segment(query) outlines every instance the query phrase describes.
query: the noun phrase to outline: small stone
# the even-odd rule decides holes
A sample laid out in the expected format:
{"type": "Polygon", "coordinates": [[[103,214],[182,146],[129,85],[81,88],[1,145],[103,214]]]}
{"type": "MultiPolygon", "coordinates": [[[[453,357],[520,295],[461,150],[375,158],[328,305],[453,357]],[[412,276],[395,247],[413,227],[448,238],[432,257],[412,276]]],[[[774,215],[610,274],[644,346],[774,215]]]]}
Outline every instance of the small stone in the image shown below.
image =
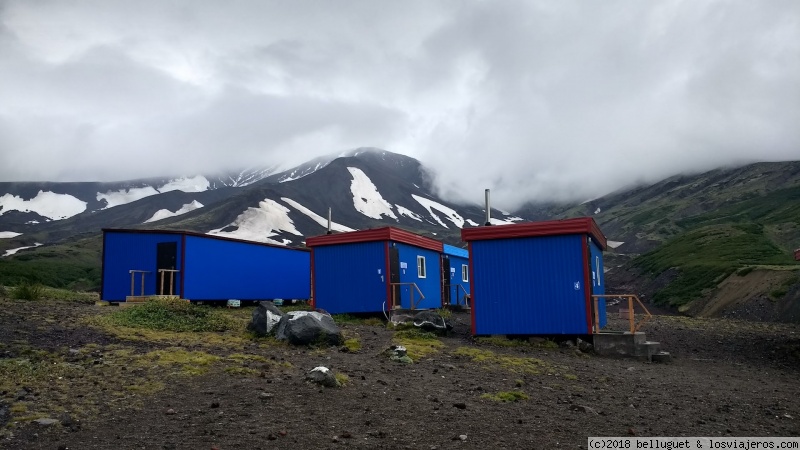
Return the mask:
{"type": "Polygon", "coordinates": [[[352,434],[349,432],[346,431],[341,434],[341,437],[347,439],[352,438],[352,434]]]}
{"type": "Polygon", "coordinates": [[[55,419],[49,418],[42,418],[35,420],[35,423],[45,426],[49,426],[54,424],[59,423],[59,421],[55,419]]]}
{"type": "Polygon", "coordinates": [[[598,414],[597,411],[590,407],[582,405],[571,405],[570,408],[571,410],[581,412],[589,413],[598,414]]]}
{"type": "Polygon", "coordinates": [[[268,433],[267,439],[270,440],[276,440],[277,438],[274,434],[270,433],[269,435],[268,433]]]}
{"type": "Polygon", "coordinates": [[[466,441],[467,439],[467,435],[463,434],[461,435],[459,435],[458,438],[462,441],[466,441]]]}
{"type": "Polygon", "coordinates": [[[210,408],[219,408],[220,405],[219,402],[212,402],[210,406],[210,408]]]}
{"type": "Polygon", "coordinates": [[[176,410],[170,408],[165,411],[165,414],[170,415],[174,415],[176,414],[176,410]]]}
{"type": "Polygon", "coordinates": [[[453,407],[460,409],[466,409],[467,407],[466,403],[460,402],[456,402],[458,403],[453,403],[453,407]]]}
{"type": "Polygon", "coordinates": [[[259,394],[259,398],[263,400],[271,399],[275,396],[272,393],[262,392],[259,394]]]}
{"type": "Polygon", "coordinates": [[[338,436],[333,436],[332,438],[332,442],[334,443],[338,443],[339,441],[339,440],[338,436]]]}
{"type": "Polygon", "coordinates": [[[279,430],[279,435],[283,437],[287,436],[288,432],[285,430],[281,430],[280,432],[279,430]]]}
{"type": "Polygon", "coordinates": [[[636,433],[635,429],[631,428],[629,428],[628,431],[628,435],[635,436],[636,434],[636,433]]]}

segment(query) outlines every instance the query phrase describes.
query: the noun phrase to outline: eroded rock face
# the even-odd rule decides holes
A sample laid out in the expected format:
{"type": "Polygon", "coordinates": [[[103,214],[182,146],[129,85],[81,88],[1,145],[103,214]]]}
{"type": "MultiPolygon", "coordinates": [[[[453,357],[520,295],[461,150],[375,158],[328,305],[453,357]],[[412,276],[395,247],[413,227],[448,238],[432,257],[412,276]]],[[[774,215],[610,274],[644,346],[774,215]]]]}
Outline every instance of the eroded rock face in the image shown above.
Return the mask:
{"type": "Polygon", "coordinates": [[[327,345],[339,345],[343,342],[342,333],[329,314],[313,311],[294,311],[288,313],[281,317],[276,329],[276,338],[279,340],[285,340],[292,344],[297,345],[324,344],[327,345]]]}
{"type": "Polygon", "coordinates": [[[246,328],[260,336],[265,336],[272,333],[284,314],[271,301],[262,301],[253,311],[251,321],[246,328]]]}

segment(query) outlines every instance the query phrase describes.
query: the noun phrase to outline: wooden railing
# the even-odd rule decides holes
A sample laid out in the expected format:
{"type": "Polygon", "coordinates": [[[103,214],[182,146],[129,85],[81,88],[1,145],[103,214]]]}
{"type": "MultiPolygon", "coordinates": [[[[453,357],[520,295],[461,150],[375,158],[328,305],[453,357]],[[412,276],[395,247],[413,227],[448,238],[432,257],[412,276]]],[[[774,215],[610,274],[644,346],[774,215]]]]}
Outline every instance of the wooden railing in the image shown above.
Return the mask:
{"type": "Polygon", "coordinates": [[[136,274],[141,274],[141,287],[140,296],[144,296],[145,284],[145,275],[151,271],[137,270],[129,270],[131,277],[131,291],[130,296],[133,297],[135,296],[135,278],[136,274]]]}
{"type": "Polygon", "coordinates": [[[175,273],[179,272],[179,270],[169,269],[158,269],[159,274],[160,278],[160,292],[162,295],[170,295],[170,296],[174,295],[174,289],[175,273]],[[170,293],[166,294],[164,290],[165,279],[166,273],[169,273],[170,284],[169,285],[169,292],[170,293]]]}
{"type": "MultiPolygon", "coordinates": [[[[456,304],[461,304],[460,299],[461,298],[465,299],[464,300],[463,304],[465,307],[469,307],[468,298],[469,300],[469,294],[466,290],[462,284],[458,283],[459,284],[445,284],[445,288],[449,291],[451,287],[457,287],[456,292],[456,304]],[[463,292],[463,297],[460,297],[460,293],[459,291],[463,292]]],[[[443,301],[444,303],[444,298],[443,301]]]]}
{"type": "Polygon", "coordinates": [[[627,317],[629,325],[629,329],[630,333],[635,333],[640,329],[642,325],[653,317],[646,307],[636,295],[632,294],[623,294],[621,295],[593,295],[593,309],[594,329],[596,334],[600,330],[599,303],[599,298],[612,298],[627,299],[628,306],[627,311],[627,317]],[[635,319],[635,306],[637,303],[645,313],[641,316],[641,320],[637,323],[635,319]]]}
{"type": "Polygon", "coordinates": [[[401,307],[401,303],[397,297],[397,290],[394,289],[395,286],[402,286],[406,285],[409,286],[410,296],[410,309],[415,309],[417,305],[414,298],[414,292],[415,290],[419,293],[420,301],[424,300],[425,296],[419,288],[416,283],[412,282],[408,282],[406,283],[390,283],[392,295],[392,305],[393,309],[397,309],[401,307]],[[412,286],[414,289],[411,289],[412,286]]]}

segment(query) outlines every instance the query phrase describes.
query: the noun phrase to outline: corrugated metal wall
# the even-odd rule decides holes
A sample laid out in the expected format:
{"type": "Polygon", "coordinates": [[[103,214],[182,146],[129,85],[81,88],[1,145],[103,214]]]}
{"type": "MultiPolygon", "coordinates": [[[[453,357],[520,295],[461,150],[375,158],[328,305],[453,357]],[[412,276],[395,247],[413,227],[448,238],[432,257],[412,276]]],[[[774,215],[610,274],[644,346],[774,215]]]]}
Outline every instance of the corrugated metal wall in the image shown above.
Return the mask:
{"type": "MultiPolygon", "coordinates": [[[[145,270],[151,272],[145,275],[145,290],[144,295],[156,295],[157,271],[156,251],[158,243],[167,242],[177,242],[177,269],[182,270],[180,266],[181,242],[183,236],[174,234],[140,233],[118,233],[106,231],[104,235],[103,282],[101,296],[103,300],[116,302],[123,301],[130,295],[131,279],[130,270],[145,270]]],[[[135,295],[142,295],[141,290],[140,275],[135,276],[135,295]]],[[[175,281],[176,293],[180,294],[180,274],[175,281]]]]}
{"type": "Polygon", "coordinates": [[[449,287],[450,295],[450,304],[454,305],[459,304],[464,305],[465,292],[469,294],[470,290],[469,276],[467,272],[467,281],[463,281],[464,268],[468,269],[468,258],[467,258],[450,255],[448,257],[450,261],[450,271],[447,282],[451,286],[449,287]],[[463,291],[459,286],[463,286],[463,291]]]}
{"type": "Polygon", "coordinates": [[[383,304],[387,299],[387,283],[385,242],[367,242],[314,247],[314,287],[316,307],[323,309],[333,314],[344,313],[379,312],[385,307],[389,308],[383,304]]]}
{"type": "MultiPolygon", "coordinates": [[[[589,245],[591,262],[592,278],[592,295],[605,295],[604,282],[605,280],[604,273],[603,254],[601,250],[593,240],[589,245]]],[[[606,303],[605,299],[598,299],[598,305],[600,324],[600,329],[606,326],[607,319],[606,314],[606,303]]]]}
{"type": "MultiPolygon", "coordinates": [[[[424,300],[420,300],[418,293],[414,291],[415,309],[441,308],[441,276],[440,253],[438,252],[400,243],[394,243],[398,248],[401,268],[400,279],[402,283],[416,283],[420,290],[425,296],[424,300]],[[424,256],[426,268],[425,278],[418,277],[417,256],[424,256]],[[402,269],[405,262],[406,268],[402,269]]],[[[402,308],[411,308],[411,297],[410,291],[414,288],[408,285],[403,285],[400,290],[402,308]]]]}
{"type": "Polygon", "coordinates": [[[577,235],[556,236],[476,241],[472,242],[473,279],[471,280],[473,291],[474,334],[480,335],[499,334],[586,334],[588,330],[586,303],[586,289],[590,289],[584,282],[586,262],[584,258],[583,236],[577,235]]]}
{"type": "Polygon", "coordinates": [[[184,298],[192,300],[220,300],[235,299],[246,300],[287,299],[308,299],[310,295],[310,253],[297,250],[194,236],[186,236],[185,269],[185,287],[184,298]]]}

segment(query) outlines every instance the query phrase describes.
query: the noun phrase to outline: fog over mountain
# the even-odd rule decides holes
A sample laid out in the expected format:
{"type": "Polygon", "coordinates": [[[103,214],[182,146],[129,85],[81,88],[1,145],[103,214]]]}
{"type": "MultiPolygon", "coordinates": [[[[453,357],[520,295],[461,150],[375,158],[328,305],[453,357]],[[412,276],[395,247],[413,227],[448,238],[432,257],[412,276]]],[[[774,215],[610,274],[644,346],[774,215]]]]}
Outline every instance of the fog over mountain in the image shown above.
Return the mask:
{"type": "Polygon", "coordinates": [[[528,200],[587,200],[639,181],[653,182],[680,172],[699,172],[724,165],[800,159],[800,3],[793,0],[763,2],[509,1],[313,2],[242,1],[224,4],[210,1],[85,1],[75,2],[0,0],[0,181],[109,181],[294,166],[314,158],[362,147],[376,147],[417,158],[434,171],[433,180],[440,196],[451,201],[481,201],[483,188],[493,188],[496,206],[510,209],[528,200]]]}

